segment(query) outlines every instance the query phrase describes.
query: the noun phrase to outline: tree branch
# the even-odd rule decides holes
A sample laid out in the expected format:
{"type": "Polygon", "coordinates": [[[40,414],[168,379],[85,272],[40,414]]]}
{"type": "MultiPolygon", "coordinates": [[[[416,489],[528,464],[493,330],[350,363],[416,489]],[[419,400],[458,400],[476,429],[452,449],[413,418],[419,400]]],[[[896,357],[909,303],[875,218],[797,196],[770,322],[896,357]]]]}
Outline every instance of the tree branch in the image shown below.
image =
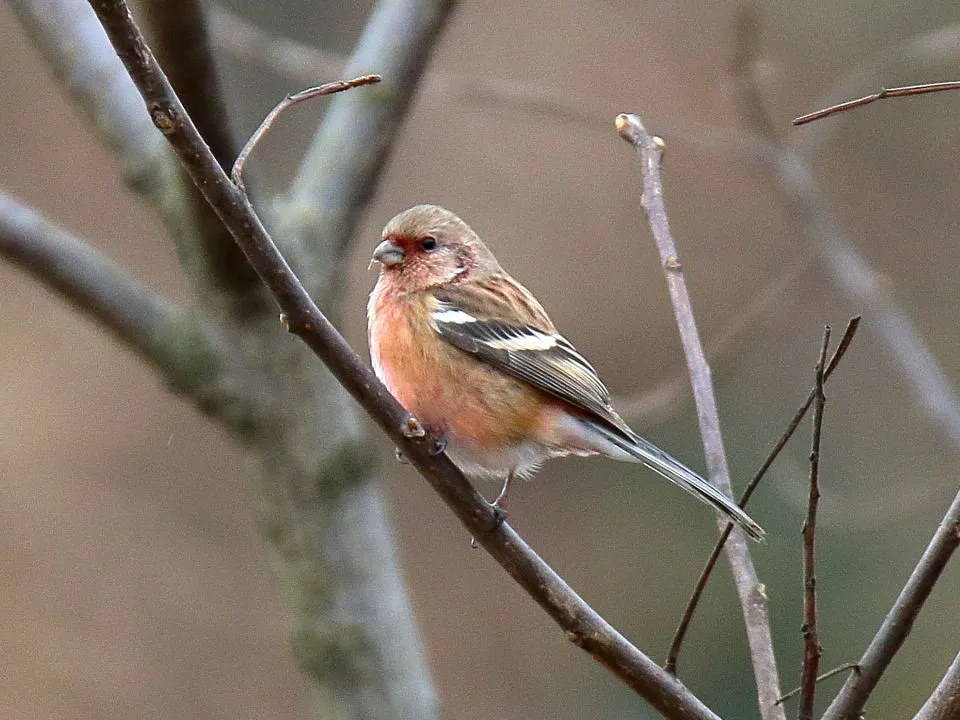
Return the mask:
{"type": "MultiPolygon", "coordinates": [[[[170,81],[217,160],[224,169],[230,168],[237,151],[210,41],[204,9],[200,0],[144,0],[144,10],[154,37],[153,45],[170,81]]],[[[258,310],[265,300],[260,283],[248,262],[202,196],[184,175],[197,221],[199,249],[209,269],[208,277],[236,302],[253,304],[246,311],[258,310]]]]}
{"type": "Polygon", "coordinates": [[[956,720],[960,715],[960,653],[958,653],[940,683],[912,720],[956,720]]]}
{"type": "Polygon", "coordinates": [[[824,392],[824,373],[831,332],[830,327],[826,326],[815,372],[815,397],[810,462],[809,489],[807,515],[802,528],[804,554],[803,567],[803,622],[801,630],[804,646],[800,685],[799,720],[812,720],[816,685],[820,659],[822,653],[819,643],[817,624],[815,561],[815,538],[817,511],[820,497],[819,484],[820,454],[823,414],[826,400],[824,392]]]}
{"type": "MultiPolygon", "coordinates": [[[[764,115],[761,94],[755,85],[752,56],[740,60],[736,106],[749,130],[759,136],[752,149],[760,166],[773,177],[782,194],[805,224],[808,236],[823,258],[832,280],[855,305],[870,308],[872,326],[879,333],[911,387],[913,393],[931,420],[960,451],[960,403],[951,383],[906,312],[878,279],[878,274],[859,251],[815,181],[809,165],[804,159],[813,149],[812,140],[804,144],[798,152],[792,152],[779,144],[766,123],[757,120],[764,115]]],[[[957,52],[956,40],[960,26],[953,27],[906,43],[884,58],[884,63],[891,63],[904,55],[912,56],[924,48],[932,48],[941,54],[957,52]]],[[[832,123],[821,123],[817,126],[826,133],[832,123]]],[[[857,77],[865,77],[867,70],[856,71],[857,77]]]]}
{"type": "MultiPolygon", "coordinates": [[[[709,370],[698,335],[690,301],[669,227],[663,199],[660,163],[663,146],[662,140],[650,136],[637,116],[622,114],[617,117],[617,127],[622,137],[633,145],[641,161],[643,184],[642,200],[664,269],[691,378],[710,479],[722,491],[731,496],[732,492],[709,370]]],[[[783,709],[775,703],[781,695],[765,595],[756,574],[744,535],[737,531],[726,546],[745,620],[757,686],[759,709],[764,720],[785,720],[783,709]]],[[[728,523],[718,517],[718,525],[724,531],[728,523]]]]}
{"type": "Polygon", "coordinates": [[[880,628],[858,662],[860,673],[850,676],[823,716],[823,720],[857,720],[873,689],[912,629],[913,624],[923,605],[952,555],[960,543],[960,493],[958,493],[880,628]]]}
{"type": "Polygon", "coordinates": [[[47,221],[35,212],[7,195],[0,193],[0,254],[21,268],[108,329],[149,364],[158,369],[173,386],[184,392],[197,387],[208,378],[215,357],[206,331],[201,329],[176,306],[124,272],[99,252],[69,232],[47,221]]]}
{"type": "Polygon", "coordinates": [[[434,440],[410,436],[413,420],[364,364],[305,292],[240,190],[231,183],[206,147],[145,43],[122,0],[90,0],[117,51],[147,103],[152,119],[176,148],[186,168],[281,306],[283,320],[324,362],[328,368],[428,480],[476,539],[565,630],[569,639],[587,651],[625,681],[668,718],[717,718],[696,697],[630,644],[590,608],[507,525],[499,522],[494,512],[445,455],[433,455],[434,440]]]}
{"type": "Polygon", "coordinates": [[[381,85],[369,92],[342,94],[331,102],[286,199],[280,201],[281,231],[285,251],[300,271],[304,284],[319,304],[335,314],[337,272],[362,212],[376,190],[381,172],[437,39],[455,3],[454,0],[378,0],[344,72],[349,78],[375,73],[383,77],[381,85]]]}
{"type": "MultiPolygon", "coordinates": [[[[567,88],[496,77],[476,77],[439,71],[429,71],[421,82],[422,94],[435,106],[449,107],[451,103],[463,103],[478,107],[510,110],[541,115],[556,121],[569,121],[603,128],[616,109],[616,103],[608,98],[586,95],[571,96],[567,88]]],[[[209,12],[214,43],[225,54],[238,60],[272,70],[302,84],[315,83],[318,76],[345,76],[347,59],[335,53],[273,33],[247,20],[219,3],[210,3],[209,12]]]]}
{"type": "MultiPolygon", "coordinates": [[[[171,234],[181,263],[201,292],[229,287],[211,273],[209,252],[216,253],[216,248],[206,247],[208,230],[191,198],[194,188],[184,178],[178,158],[155,131],[137,92],[87,4],[81,0],[10,0],[11,7],[77,106],[90,122],[102,143],[116,155],[123,179],[132,190],[146,199],[171,234]]],[[[244,309],[253,309],[253,299],[246,295],[244,309]]]]}
{"type": "MultiPolygon", "coordinates": [[[[729,522],[715,545],[703,568],[676,630],[664,667],[669,672],[675,675],[679,651],[694,613],[711,574],[726,542],[734,526],[729,522]]],[[[741,508],[745,508],[760,482],[795,432],[806,413],[812,405],[816,395],[816,386],[809,391],[807,397],[798,409],[790,423],[761,466],[750,481],[740,497],[738,504],[741,508]]],[[[859,326],[860,317],[856,316],[850,320],[840,341],[824,372],[824,381],[828,379],[846,352],[859,326]]]]}

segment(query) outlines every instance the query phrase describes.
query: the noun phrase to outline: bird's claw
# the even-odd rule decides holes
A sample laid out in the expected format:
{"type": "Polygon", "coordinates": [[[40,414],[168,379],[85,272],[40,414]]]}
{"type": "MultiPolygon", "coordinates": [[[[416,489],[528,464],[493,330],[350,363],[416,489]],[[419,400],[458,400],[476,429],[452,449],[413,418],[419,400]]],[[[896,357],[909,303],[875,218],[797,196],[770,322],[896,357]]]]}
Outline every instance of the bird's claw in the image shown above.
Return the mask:
{"type": "Polygon", "coordinates": [[[505,504],[502,500],[502,496],[498,498],[489,504],[493,512],[495,521],[495,525],[494,529],[499,529],[502,524],[506,521],[508,514],[505,504]]]}
{"type": "Polygon", "coordinates": [[[446,450],[448,443],[447,439],[439,438],[440,439],[435,439],[433,445],[430,449],[430,456],[438,456],[446,450]]]}
{"type": "Polygon", "coordinates": [[[403,453],[400,448],[395,448],[395,457],[397,462],[401,464],[410,464],[410,462],[403,453]]]}

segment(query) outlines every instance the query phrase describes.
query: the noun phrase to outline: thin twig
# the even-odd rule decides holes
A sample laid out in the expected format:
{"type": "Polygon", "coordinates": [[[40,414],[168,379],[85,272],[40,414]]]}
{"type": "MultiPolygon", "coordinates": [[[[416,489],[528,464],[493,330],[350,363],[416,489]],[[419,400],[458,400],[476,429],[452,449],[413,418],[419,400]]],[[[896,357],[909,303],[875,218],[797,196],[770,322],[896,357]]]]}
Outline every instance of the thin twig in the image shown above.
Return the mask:
{"type": "MultiPolygon", "coordinates": [[[[729,497],[732,493],[710,373],[698,335],[690,301],[666,215],[660,169],[663,141],[648,134],[638,116],[631,114],[617,115],[616,125],[620,135],[634,147],[641,161],[643,188],[641,203],[645,209],[664,269],[691,378],[710,480],[729,497]]],[[[781,694],[764,591],[755,571],[744,536],[738,531],[726,546],[743,612],[758,691],[758,702],[763,720],[785,720],[782,709],[774,704],[781,694]]],[[[727,523],[718,517],[719,526],[724,529],[727,523]]]]}
{"type": "Polygon", "coordinates": [[[793,125],[798,126],[843,112],[861,107],[883,99],[901,97],[960,89],[960,81],[947,81],[941,82],[885,88],[875,93],[852,100],[845,101],[831,106],[796,118],[792,121],[793,125]]]}
{"type": "MultiPolygon", "coordinates": [[[[679,652],[700,599],[728,537],[734,526],[729,522],[714,547],[703,568],[676,630],[664,666],[667,671],[675,675],[679,652]]],[[[815,399],[816,391],[815,386],[810,391],[783,433],[745,489],[738,502],[740,507],[746,507],[755,490],[796,430],[815,399]]],[[[824,380],[828,380],[851,343],[861,320],[859,315],[850,320],[839,343],[824,372],[824,380]]]]}
{"type": "Polygon", "coordinates": [[[410,416],[377,379],[310,298],[282,256],[244,196],[215,162],[163,74],[122,0],[90,0],[109,37],[147,103],[152,118],[178,152],[186,168],[223,221],[277,301],[288,329],[300,337],[316,354],[435,489],[479,542],[566,632],[569,639],[595,657],[668,718],[717,718],[713,713],[675,678],[668,676],[589,607],[491,508],[445,454],[434,455],[435,442],[431,437],[411,438],[408,431],[410,416]]]}
{"type": "Polygon", "coordinates": [[[877,633],[858,662],[861,672],[848,679],[823,716],[823,720],[854,720],[859,717],[873,689],[912,629],[913,624],[921,609],[952,555],[960,544],[960,492],[954,499],[928,545],[877,633]]]}
{"type": "Polygon", "coordinates": [[[803,617],[802,632],[804,647],[800,686],[801,690],[798,716],[799,720],[812,720],[818,669],[822,652],[819,642],[817,626],[815,561],[815,540],[817,511],[820,497],[819,483],[820,455],[823,415],[826,400],[824,392],[824,372],[831,331],[829,326],[825,326],[822,344],[815,371],[815,397],[810,459],[809,489],[807,515],[802,528],[804,554],[803,569],[803,617]]]}
{"type": "MultiPolygon", "coordinates": [[[[783,195],[805,224],[808,237],[823,257],[831,279],[857,306],[870,308],[871,326],[881,337],[931,422],[960,450],[960,402],[951,382],[905,310],[900,305],[842,226],[838,217],[814,179],[810,164],[804,160],[806,152],[793,152],[778,143],[775,137],[764,134],[764,126],[755,122],[758,111],[747,104],[761,101],[759,91],[740,95],[743,101],[738,107],[748,128],[760,137],[754,144],[753,151],[762,168],[771,174],[783,195]]],[[[917,50],[917,46],[935,48],[941,58],[946,51],[940,49],[950,46],[955,54],[960,26],[954,26],[947,32],[909,41],[904,48],[898,48],[894,57],[917,50]]],[[[812,145],[808,142],[802,150],[809,151],[812,145]]],[[[751,74],[743,82],[754,82],[751,74]]],[[[867,73],[861,69],[858,76],[867,73]]]]}
{"type": "MultiPolygon", "coordinates": [[[[859,673],[859,669],[856,663],[845,663],[816,677],[816,682],[818,683],[848,670],[852,670],[859,673]]],[[[801,687],[798,686],[778,699],[777,703],[780,704],[800,693],[801,687]]]]}
{"type": "Polygon", "coordinates": [[[378,75],[367,75],[346,81],[333,82],[305,89],[288,95],[271,110],[248,140],[237,156],[230,173],[233,181],[241,190],[246,191],[242,175],[245,164],[250,154],[262,138],[272,127],[282,113],[295,104],[308,100],[344,91],[353,88],[365,85],[378,83],[382,78],[378,75]]]}
{"type": "MultiPolygon", "coordinates": [[[[905,68],[914,73],[927,69],[943,67],[960,59],[960,22],[939,27],[929,32],[909,37],[884,49],[880,55],[852,69],[847,73],[816,102],[822,106],[831,105],[859,92],[865,87],[874,87],[882,84],[885,78],[900,73],[905,68]]],[[[795,131],[790,146],[800,157],[810,161],[842,125],[843,116],[838,116],[833,122],[820,124],[795,131]]]]}
{"type": "Polygon", "coordinates": [[[208,341],[208,330],[202,330],[175,305],[126,273],[103,255],[78,237],[51,223],[10,196],[0,193],[0,254],[107,328],[148,363],[159,370],[171,386],[184,391],[205,381],[196,370],[203,364],[198,362],[205,352],[212,354],[208,341]]]}
{"type": "Polygon", "coordinates": [[[958,653],[939,684],[912,720],[956,720],[960,715],[960,653],[958,653]]]}

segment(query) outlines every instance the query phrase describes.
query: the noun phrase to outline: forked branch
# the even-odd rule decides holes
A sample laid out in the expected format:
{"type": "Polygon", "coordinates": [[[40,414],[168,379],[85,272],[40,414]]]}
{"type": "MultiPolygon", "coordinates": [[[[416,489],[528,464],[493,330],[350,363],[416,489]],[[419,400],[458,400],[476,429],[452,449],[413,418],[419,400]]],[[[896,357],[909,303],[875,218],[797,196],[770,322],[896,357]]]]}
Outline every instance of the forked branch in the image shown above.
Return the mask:
{"type": "Polygon", "coordinates": [[[717,719],[715,715],[674,678],[666,674],[593,611],[507,524],[500,522],[493,510],[445,455],[433,455],[434,439],[410,437],[411,417],[370,371],[309,297],[257,217],[242,191],[233,184],[210,154],[146,44],[123,0],[90,0],[108,35],[145,101],[152,120],[176,149],[185,167],[274,296],[289,330],[299,336],[315,353],[425,477],[477,540],[540,605],[560,624],[571,641],[582,647],[639,693],[667,718],[717,719]]]}
{"type": "MultiPolygon", "coordinates": [[[[691,378],[710,479],[720,490],[732,497],[732,491],[710,373],[696,327],[691,304],[668,223],[664,202],[660,167],[663,145],[662,139],[650,136],[637,115],[621,114],[616,119],[617,128],[623,138],[633,145],[641,161],[643,184],[642,200],[663,265],[691,378]]],[[[745,620],[758,693],[758,702],[763,720],[785,720],[783,708],[775,703],[781,694],[765,594],[757,576],[744,536],[740,532],[733,534],[726,546],[745,620]]],[[[721,529],[725,532],[726,522],[718,518],[721,529]]]]}

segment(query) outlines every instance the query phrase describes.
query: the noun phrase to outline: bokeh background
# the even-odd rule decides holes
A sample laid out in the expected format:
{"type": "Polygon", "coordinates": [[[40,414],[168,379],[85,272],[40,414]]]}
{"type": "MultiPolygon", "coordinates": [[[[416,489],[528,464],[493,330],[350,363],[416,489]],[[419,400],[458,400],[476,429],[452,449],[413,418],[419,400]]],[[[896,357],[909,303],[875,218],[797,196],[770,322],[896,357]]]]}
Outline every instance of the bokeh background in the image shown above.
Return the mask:
{"type": "MultiPolygon", "coordinates": [[[[957,489],[958,448],[925,412],[878,332],[872,310],[839,290],[777,185],[746,150],[731,68],[737,2],[465,2],[448,28],[356,244],[343,329],[357,348],[364,346],[364,300],[375,278],[365,267],[383,222],[402,208],[425,200],[447,205],[473,224],[509,269],[540,297],[561,329],[586,352],[617,395],[634,399],[671,383],[684,366],[656,255],[640,210],[637,159],[612,128],[616,111],[635,110],[667,140],[666,198],[703,337],[719,354],[715,376],[734,482],[742,489],[810,387],[823,324],[840,331],[851,314],[863,313],[862,332],[827,390],[818,575],[823,669],[856,659],[879,624],[957,489]],[[534,88],[550,102],[531,101],[534,88]]],[[[0,703],[9,718],[298,718],[305,696],[302,679],[287,650],[283,612],[256,525],[256,493],[250,461],[107,334],[19,272],[0,262],[0,703]]],[[[954,93],[884,102],[797,136],[789,119],[819,106],[831,86],[913,38],[940,31],[938,44],[907,53],[857,90],[960,77],[960,17],[951,3],[838,2],[761,3],[759,82],[777,134],[788,143],[828,133],[811,158],[816,180],[884,289],[906,310],[953,384],[958,380],[958,95],[954,93]]],[[[565,637],[483,552],[470,549],[468,535],[410,467],[393,467],[392,448],[378,438],[377,450],[391,467],[389,491],[396,538],[443,707],[449,718],[647,718],[655,714],[565,637]]],[[[511,521],[530,543],[600,612],[655,659],[662,660],[680,611],[716,533],[709,512],[647,472],[603,460],[556,461],[514,493],[511,521]]],[[[0,186],[86,238],[173,299],[190,299],[171,249],[151,214],[120,184],[112,161],[80,119],[5,5],[0,5],[0,186]]],[[[754,557],[768,590],[784,687],[794,687],[800,665],[801,531],[810,433],[806,423],[756,497],[751,511],[770,533],[754,557]]],[[[753,717],[755,696],[738,605],[724,566],[706,594],[680,662],[681,678],[724,718],[753,717]]],[[[875,720],[911,716],[932,689],[960,645],[960,570],[949,567],[868,709],[875,720]]],[[[369,3],[224,3],[274,33],[345,55],[362,27],[369,3]]],[[[221,66],[237,132],[245,138],[277,99],[306,82],[225,51],[221,66]]],[[[323,106],[309,103],[290,112],[253,160],[263,191],[289,182],[323,106]]],[[[704,467],[691,402],[687,390],[634,416],[635,428],[695,467],[704,467]]],[[[823,684],[821,698],[833,697],[835,680],[823,684]]]]}

